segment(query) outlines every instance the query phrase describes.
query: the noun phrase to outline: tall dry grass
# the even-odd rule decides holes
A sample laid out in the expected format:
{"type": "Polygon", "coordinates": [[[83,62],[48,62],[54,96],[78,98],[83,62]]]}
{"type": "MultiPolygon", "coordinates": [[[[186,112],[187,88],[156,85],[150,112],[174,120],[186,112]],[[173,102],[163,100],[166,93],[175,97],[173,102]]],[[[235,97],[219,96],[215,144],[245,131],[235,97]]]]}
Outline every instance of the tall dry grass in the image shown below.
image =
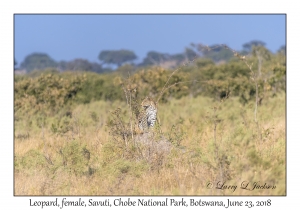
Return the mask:
{"type": "MultiPolygon", "coordinates": [[[[205,97],[185,97],[159,106],[159,114],[162,133],[173,145],[163,164],[153,168],[150,162],[140,159],[131,159],[126,156],[122,156],[122,149],[114,142],[109,134],[109,129],[106,125],[111,113],[107,111],[127,106],[125,102],[108,102],[98,101],[83,105],[78,105],[72,112],[72,117],[64,115],[60,116],[60,123],[56,132],[47,125],[43,131],[36,122],[29,126],[25,121],[19,121],[15,123],[15,195],[286,195],[286,177],[285,170],[286,166],[285,103],[285,95],[281,94],[276,97],[270,99],[260,106],[259,116],[262,139],[258,136],[256,123],[253,119],[253,109],[255,102],[242,107],[236,98],[230,98],[221,103],[205,97]],[[251,191],[240,188],[242,181],[266,183],[277,188],[274,189],[256,189],[251,191]],[[228,189],[222,190],[215,188],[219,181],[228,185],[237,185],[237,189],[233,191],[228,189]],[[208,181],[215,185],[211,190],[207,188],[208,181]]],[[[46,119],[48,125],[57,124],[57,117],[46,119]]]]}

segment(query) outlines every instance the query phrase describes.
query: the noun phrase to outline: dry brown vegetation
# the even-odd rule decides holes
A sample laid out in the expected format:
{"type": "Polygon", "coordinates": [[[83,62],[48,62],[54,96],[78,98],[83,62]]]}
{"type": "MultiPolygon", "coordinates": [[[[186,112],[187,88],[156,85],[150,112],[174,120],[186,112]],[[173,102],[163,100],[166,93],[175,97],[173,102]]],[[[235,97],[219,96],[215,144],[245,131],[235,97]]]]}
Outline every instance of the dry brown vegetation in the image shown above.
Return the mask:
{"type": "Polygon", "coordinates": [[[32,132],[22,138],[21,134],[26,134],[27,130],[20,122],[16,123],[15,152],[15,195],[22,195],[282,195],[286,194],[285,177],[285,168],[286,164],[285,153],[285,95],[281,94],[260,107],[262,135],[262,142],[257,135],[256,125],[253,119],[253,103],[243,108],[235,98],[228,99],[221,104],[205,97],[190,98],[186,97],[160,106],[159,115],[164,136],[172,142],[174,146],[162,165],[153,168],[150,163],[144,160],[138,160],[122,157],[122,150],[112,140],[107,127],[105,126],[109,116],[108,110],[113,110],[121,105],[126,106],[125,102],[115,102],[111,103],[98,101],[85,105],[79,105],[72,111],[72,118],[63,117],[69,121],[70,130],[62,134],[56,134],[49,130],[32,132]],[[266,183],[270,185],[276,185],[276,189],[255,190],[251,191],[245,190],[239,188],[243,181],[266,183]],[[213,189],[208,190],[205,185],[210,181],[214,183],[222,181],[229,185],[238,185],[237,191],[213,189]],[[219,120],[215,130],[215,114],[219,120]],[[85,153],[89,153],[91,158],[87,158],[85,153]]]}

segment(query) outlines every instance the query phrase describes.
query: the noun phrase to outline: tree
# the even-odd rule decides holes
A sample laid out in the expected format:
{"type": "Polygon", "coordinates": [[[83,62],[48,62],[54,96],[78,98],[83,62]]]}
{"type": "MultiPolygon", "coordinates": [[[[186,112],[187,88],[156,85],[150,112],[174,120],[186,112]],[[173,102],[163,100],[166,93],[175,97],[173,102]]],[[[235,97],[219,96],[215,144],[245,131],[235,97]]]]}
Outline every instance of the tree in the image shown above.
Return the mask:
{"type": "Polygon", "coordinates": [[[15,58],[14,59],[14,69],[16,69],[17,62],[15,58]]]}
{"type": "Polygon", "coordinates": [[[133,51],[125,50],[121,49],[123,50],[107,50],[101,51],[98,57],[100,61],[101,61],[106,64],[116,64],[119,68],[123,63],[135,60],[137,57],[133,51]]]}
{"type": "Polygon", "coordinates": [[[233,53],[230,51],[222,47],[217,50],[215,50],[209,51],[205,53],[205,57],[212,59],[214,62],[227,61],[228,61],[233,57],[233,53]]]}
{"type": "Polygon", "coordinates": [[[98,73],[103,73],[108,71],[111,69],[105,69],[101,67],[103,66],[99,64],[94,62],[92,63],[85,59],[81,59],[79,58],[68,62],[66,61],[60,61],[58,64],[58,68],[62,71],[69,70],[74,71],[72,70],[86,71],[90,71],[98,73]]]}
{"type": "Polygon", "coordinates": [[[220,44],[216,44],[209,46],[204,46],[200,44],[200,45],[197,46],[197,48],[202,54],[202,56],[213,60],[215,62],[225,61],[229,61],[233,56],[233,53],[229,50],[225,48],[224,47],[224,46],[220,44]]]}
{"type": "Polygon", "coordinates": [[[277,52],[277,53],[286,54],[286,46],[284,45],[282,46],[281,46],[277,52]]]}
{"type": "Polygon", "coordinates": [[[244,44],[243,45],[243,51],[247,54],[251,52],[252,51],[252,47],[255,46],[263,46],[263,48],[266,44],[264,42],[256,40],[254,40],[249,42],[248,42],[244,44]]]}
{"type": "Polygon", "coordinates": [[[183,60],[184,62],[186,58],[185,54],[181,53],[177,53],[179,54],[175,54],[171,55],[171,59],[176,61],[177,64],[179,64],[183,62],[183,60]]]}
{"type": "Polygon", "coordinates": [[[136,66],[130,64],[126,64],[122,66],[117,69],[116,68],[116,72],[125,77],[129,77],[128,76],[133,74],[136,70],[136,66]]]}
{"type": "Polygon", "coordinates": [[[60,61],[58,64],[58,68],[60,71],[69,70],[67,69],[68,63],[67,61],[66,61],[60,61]]]}
{"type": "Polygon", "coordinates": [[[211,59],[215,62],[225,61],[229,61],[233,56],[233,53],[229,50],[223,47],[225,46],[221,44],[216,44],[208,46],[201,44],[196,44],[192,43],[191,46],[196,49],[199,53],[198,54],[203,57],[211,59]]]}
{"type": "Polygon", "coordinates": [[[57,64],[51,57],[44,53],[34,53],[29,55],[25,57],[25,59],[21,64],[21,68],[26,69],[27,72],[29,72],[35,69],[43,69],[51,67],[57,67],[57,64]]]}
{"type": "Polygon", "coordinates": [[[102,65],[99,64],[94,62],[95,63],[91,63],[92,67],[91,71],[98,73],[102,73],[111,71],[111,69],[107,68],[103,68],[102,65]]]}
{"type": "Polygon", "coordinates": [[[154,51],[149,51],[147,54],[146,59],[145,57],[141,65],[159,65],[161,63],[166,61],[170,59],[170,55],[169,55],[165,53],[161,53],[154,51]]]}
{"type": "Polygon", "coordinates": [[[193,60],[197,57],[197,53],[193,50],[189,48],[185,48],[185,53],[186,57],[189,61],[193,60]]]}
{"type": "Polygon", "coordinates": [[[74,70],[91,71],[92,69],[92,65],[88,60],[82,59],[78,58],[80,59],[75,59],[67,63],[66,68],[67,66],[67,70],[74,70]]]}

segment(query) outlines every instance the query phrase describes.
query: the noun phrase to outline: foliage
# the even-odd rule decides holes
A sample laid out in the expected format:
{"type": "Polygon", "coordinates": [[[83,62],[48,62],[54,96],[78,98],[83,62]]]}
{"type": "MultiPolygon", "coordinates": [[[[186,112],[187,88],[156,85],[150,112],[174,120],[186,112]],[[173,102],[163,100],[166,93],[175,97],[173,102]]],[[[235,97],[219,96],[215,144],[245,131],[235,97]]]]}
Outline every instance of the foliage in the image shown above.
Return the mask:
{"type": "Polygon", "coordinates": [[[127,77],[134,74],[137,69],[134,65],[129,64],[125,64],[115,70],[116,73],[123,76],[123,77],[127,77]]]}
{"type": "Polygon", "coordinates": [[[200,45],[198,48],[198,50],[202,50],[203,55],[205,57],[211,59],[215,62],[225,61],[229,61],[233,56],[233,53],[230,51],[218,45],[212,45],[208,47],[210,49],[208,50],[203,50],[202,49],[200,45]]]}
{"type": "Polygon", "coordinates": [[[21,112],[23,113],[35,111],[42,112],[47,112],[47,114],[52,114],[66,105],[70,105],[72,101],[76,95],[81,89],[86,77],[84,74],[76,75],[69,72],[64,74],[52,73],[47,73],[47,71],[36,77],[30,77],[24,78],[15,83],[15,87],[14,91],[15,95],[15,103],[14,107],[16,112],[21,112]]]}
{"type": "Polygon", "coordinates": [[[75,60],[68,62],[67,67],[66,69],[73,70],[77,70],[90,71],[92,70],[92,66],[90,62],[88,60],[82,59],[75,59],[75,60]]]}
{"type": "Polygon", "coordinates": [[[68,62],[64,61],[60,61],[58,64],[58,69],[60,69],[62,71],[90,71],[98,73],[103,73],[108,71],[108,69],[104,69],[100,64],[96,63],[92,63],[85,59],[75,59],[73,60],[68,62]]]}
{"type": "Polygon", "coordinates": [[[35,69],[43,69],[51,67],[56,67],[57,65],[57,63],[48,55],[44,53],[34,53],[29,55],[25,57],[25,59],[21,64],[21,68],[26,69],[28,73],[29,72],[35,69]]]}
{"type": "Polygon", "coordinates": [[[30,169],[40,169],[46,166],[47,164],[47,163],[42,153],[38,150],[31,149],[33,150],[29,150],[24,156],[20,157],[15,157],[14,164],[17,171],[21,170],[25,168],[30,169]]]}
{"type": "Polygon", "coordinates": [[[198,55],[197,54],[193,49],[189,48],[185,48],[185,50],[183,53],[171,54],[173,55],[166,53],[162,53],[154,51],[149,51],[141,64],[138,65],[141,66],[149,66],[153,65],[158,66],[164,66],[164,64],[169,64],[167,63],[176,64],[171,66],[171,67],[175,67],[182,64],[185,61],[191,61],[195,59],[198,55]]]}
{"type": "MultiPolygon", "coordinates": [[[[56,69],[50,68],[43,71],[36,70],[27,75],[15,75],[15,110],[20,109],[22,103],[25,108],[40,106],[40,109],[45,106],[50,107],[54,111],[61,106],[80,103],[87,103],[97,100],[107,100],[111,101],[120,100],[125,100],[122,88],[125,79],[129,77],[131,81],[131,85],[134,85],[137,91],[137,97],[140,101],[143,97],[150,96],[156,100],[163,90],[160,102],[164,103],[169,101],[172,98],[180,98],[189,94],[195,97],[202,95],[209,96],[215,99],[220,99],[227,95],[240,97],[240,101],[245,104],[254,99],[255,88],[254,83],[250,80],[251,72],[241,60],[234,59],[224,64],[215,65],[211,59],[205,58],[198,58],[190,65],[182,66],[170,79],[167,86],[165,85],[169,77],[174,70],[169,70],[160,67],[138,68],[128,64],[118,68],[114,73],[98,74],[90,72],[78,72],[74,73],[68,72],[59,73],[56,69]]],[[[263,47],[253,47],[253,56],[249,56],[248,60],[252,63],[253,68],[260,69],[261,76],[258,82],[259,86],[260,97],[266,99],[281,91],[285,91],[285,78],[286,74],[285,59],[285,55],[279,53],[273,55],[263,47]],[[261,62],[256,58],[259,51],[261,58],[261,62]]]]}
{"type": "Polygon", "coordinates": [[[198,68],[202,68],[208,66],[214,66],[215,64],[213,60],[208,58],[200,58],[196,60],[195,63],[198,68]]]}
{"type": "Polygon", "coordinates": [[[201,44],[192,44],[193,47],[205,58],[211,59],[212,60],[217,63],[220,62],[224,62],[228,61],[233,57],[233,53],[227,49],[226,49],[220,45],[215,44],[215,45],[208,46],[204,46],[201,44]]]}
{"type": "Polygon", "coordinates": [[[243,45],[243,51],[247,54],[251,52],[253,47],[257,47],[260,46],[264,47],[266,44],[263,42],[258,40],[255,40],[248,42],[244,44],[243,45]]]}
{"type": "Polygon", "coordinates": [[[250,78],[257,74],[257,80],[259,96],[259,100],[266,99],[278,91],[284,90],[285,86],[285,55],[281,54],[272,55],[266,48],[259,46],[254,46],[252,50],[252,55],[247,56],[248,63],[252,65],[253,72],[244,64],[242,60],[236,59],[232,59],[227,63],[219,65],[214,65],[208,60],[199,59],[195,61],[196,65],[199,67],[198,71],[192,70],[191,73],[191,78],[201,78],[198,84],[192,84],[191,88],[192,94],[196,96],[200,94],[211,96],[215,98],[221,98],[228,93],[232,96],[240,96],[240,101],[244,104],[255,98],[255,84],[250,78]],[[277,85],[273,82],[276,80],[277,85]],[[276,69],[281,71],[273,71],[276,69]]]}
{"type": "Polygon", "coordinates": [[[282,46],[281,46],[277,52],[278,53],[284,54],[285,56],[286,52],[286,46],[284,45],[282,46]]]}
{"type": "Polygon", "coordinates": [[[188,60],[190,61],[194,60],[197,56],[197,53],[193,50],[189,48],[185,48],[185,54],[188,60]]]}
{"type": "Polygon", "coordinates": [[[122,90],[118,88],[117,87],[114,83],[115,79],[115,75],[107,74],[101,74],[101,75],[94,73],[88,73],[87,72],[86,77],[87,78],[83,84],[82,88],[78,94],[75,100],[79,103],[88,103],[94,100],[105,100],[110,101],[119,100],[123,99],[122,90]]]}
{"type": "MultiPolygon", "coordinates": [[[[132,75],[132,83],[136,85],[138,93],[137,92],[138,97],[143,98],[149,96],[157,100],[165,85],[172,72],[158,67],[156,68],[151,68],[147,70],[142,70],[137,72],[136,74],[132,75]]],[[[187,75],[182,72],[177,73],[179,74],[174,74],[170,79],[168,84],[173,85],[163,92],[161,98],[161,102],[167,102],[170,97],[179,98],[183,96],[188,94],[188,89],[186,81],[187,81],[187,75]]]]}
{"type": "Polygon", "coordinates": [[[70,142],[69,142],[62,148],[57,152],[60,154],[60,159],[59,163],[58,163],[60,167],[64,167],[64,169],[68,171],[68,173],[79,175],[83,175],[84,173],[88,172],[88,166],[87,168],[90,158],[90,153],[86,146],[79,141],[78,140],[74,140],[70,142]]]}
{"type": "Polygon", "coordinates": [[[154,51],[150,51],[146,54],[148,55],[143,59],[143,61],[141,65],[143,66],[154,65],[158,65],[163,62],[169,60],[170,56],[169,55],[165,53],[161,53],[154,51]]]}
{"type": "Polygon", "coordinates": [[[221,49],[220,51],[211,51],[206,53],[205,56],[205,57],[210,58],[214,61],[217,62],[224,61],[222,62],[230,60],[233,56],[233,53],[225,49],[221,49]]]}
{"type": "Polygon", "coordinates": [[[114,64],[118,65],[119,68],[123,63],[135,60],[137,57],[133,51],[127,50],[121,49],[123,50],[107,50],[101,51],[98,57],[100,61],[101,61],[106,64],[114,64]]]}
{"type": "Polygon", "coordinates": [[[171,55],[171,59],[176,61],[176,64],[179,65],[186,60],[186,56],[185,55],[181,53],[179,53],[171,55]]]}

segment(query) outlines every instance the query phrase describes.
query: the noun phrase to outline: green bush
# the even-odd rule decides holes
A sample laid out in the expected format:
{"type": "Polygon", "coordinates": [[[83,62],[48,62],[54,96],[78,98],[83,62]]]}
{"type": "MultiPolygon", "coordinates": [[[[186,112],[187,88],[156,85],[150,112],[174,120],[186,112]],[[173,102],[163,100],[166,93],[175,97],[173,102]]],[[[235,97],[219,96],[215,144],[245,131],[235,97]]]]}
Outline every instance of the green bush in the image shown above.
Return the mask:
{"type": "Polygon", "coordinates": [[[76,95],[82,88],[83,83],[86,79],[84,74],[73,74],[69,72],[67,73],[59,74],[43,73],[36,77],[27,77],[15,82],[15,90],[14,88],[15,96],[15,112],[19,112],[28,114],[34,110],[37,112],[42,112],[49,116],[52,115],[63,107],[71,104],[76,95]]]}
{"type": "Polygon", "coordinates": [[[57,164],[61,166],[70,173],[78,175],[82,175],[86,173],[88,173],[89,168],[88,165],[90,159],[90,155],[91,155],[89,151],[84,144],[80,143],[81,142],[77,140],[73,140],[69,142],[63,147],[63,148],[59,150],[60,157],[61,158],[57,160],[57,164]]]}
{"type": "Polygon", "coordinates": [[[15,170],[32,169],[37,169],[45,167],[48,164],[44,156],[40,151],[36,150],[30,150],[22,156],[15,156],[14,165],[15,163],[15,170]]]}
{"type": "MultiPolygon", "coordinates": [[[[124,90],[135,91],[136,99],[140,101],[147,96],[149,96],[156,100],[160,97],[160,103],[168,102],[172,98],[180,98],[189,94],[195,97],[199,95],[203,95],[218,99],[229,96],[238,96],[241,103],[245,104],[252,100],[255,100],[255,84],[251,78],[251,74],[257,74],[258,70],[258,61],[254,56],[247,58],[252,67],[252,73],[243,61],[236,59],[232,59],[227,63],[216,65],[209,59],[201,58],[190,64],[182,67],[177,70],[169,70],[158,67],[151,67],[144,69],[136,69],[130,65],[125,65],[121,67],[115,72],[103,74],[99,74],[90,72],[66,72],[60,73],[55,69],[50,68],[42,71],[35,70],[26,75],[15,75],[15,113],[20,113],[33,114],[37,112],[43,113],[47,116],[51,116],[60,109],[64,107],[69,107],[73,104],[89,103],[97,100],[114,101],[119,100],[126,101],[124,90]]],[[[286,74],[285,59],[284,55],[273,55],[262,63],[261,70],[261,75],[258,79],[259,97],[264,98],[274,95],[278,92],[285,91],[285,80],[286,74]]]]}

